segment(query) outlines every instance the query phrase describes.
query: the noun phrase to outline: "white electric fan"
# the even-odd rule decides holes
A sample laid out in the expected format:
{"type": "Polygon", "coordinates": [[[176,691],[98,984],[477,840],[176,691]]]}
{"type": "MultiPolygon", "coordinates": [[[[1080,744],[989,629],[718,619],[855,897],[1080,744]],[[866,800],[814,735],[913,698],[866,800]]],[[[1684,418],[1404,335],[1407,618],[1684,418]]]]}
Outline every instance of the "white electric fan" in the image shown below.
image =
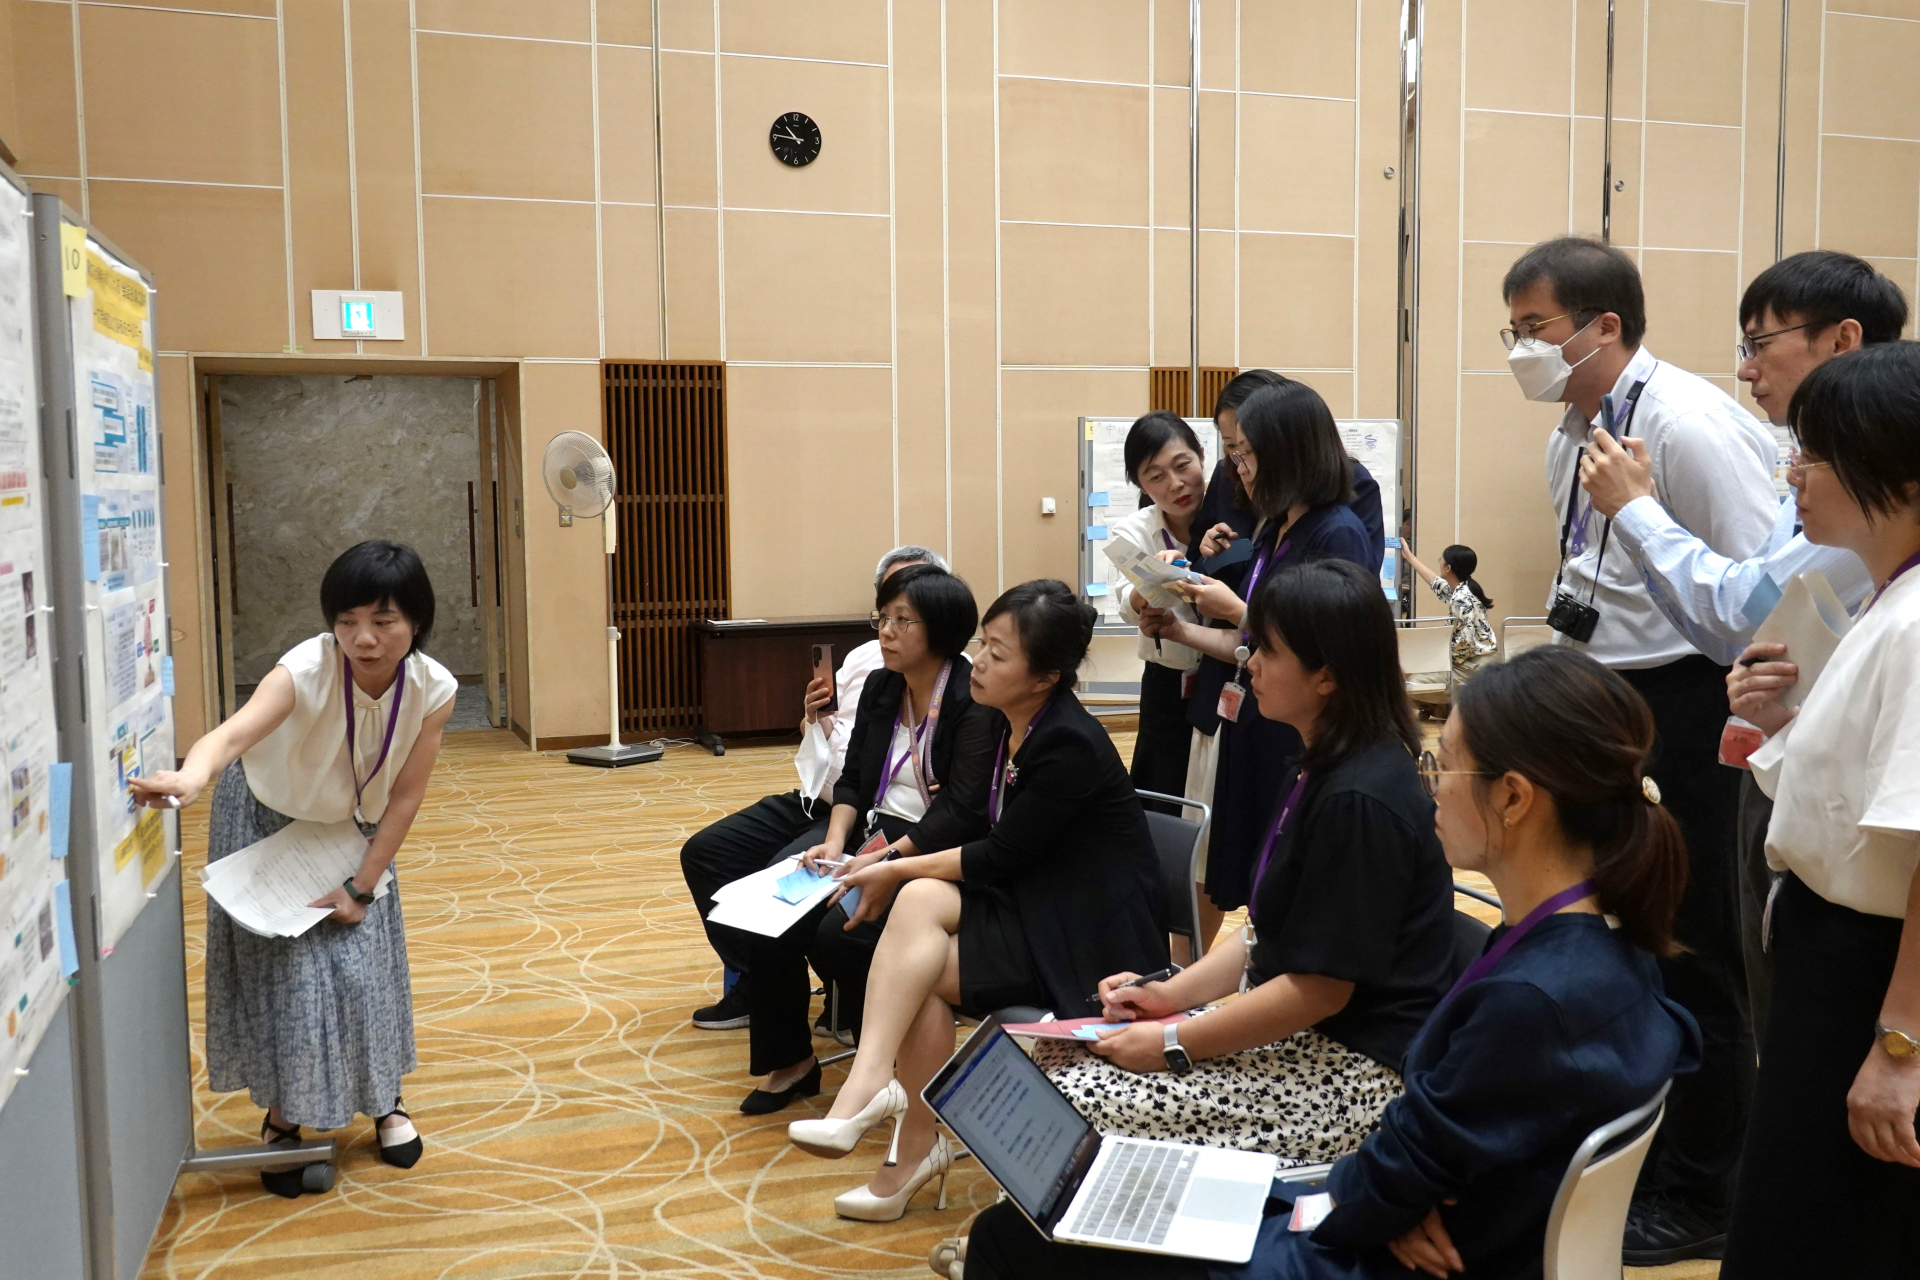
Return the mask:
{"type": "Polygon", "coordinates": [[[611,458],[598,442],[582,432],[569,430],[551,439],[543,453],[542,468],[546,489],[559,506],[562,527],[569,526],[574,517],[601,517],[603,523],[608,609],[606,633],[608,647],[610,735],[608,745],[570,750],[566,756],[571,763],[611,768],[658,760],[664,752],[657,746],[621,743],[620,734],[618,628],[612,624],[613,595],[612,566],[616,548],[615,475],[611,458]]]}

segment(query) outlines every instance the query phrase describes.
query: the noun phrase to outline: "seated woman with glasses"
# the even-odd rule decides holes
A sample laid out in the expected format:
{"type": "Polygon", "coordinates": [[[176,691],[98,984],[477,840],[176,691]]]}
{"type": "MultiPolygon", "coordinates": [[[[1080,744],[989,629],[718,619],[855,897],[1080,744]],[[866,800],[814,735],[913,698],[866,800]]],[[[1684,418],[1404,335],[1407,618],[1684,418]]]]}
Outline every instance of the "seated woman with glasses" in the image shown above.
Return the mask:
{"type": "MultiPolygon", "coordinates": [[[[873,615],[884,666],[865,680],[823,841],[802,855],[807,865],[859,870],[888,858],[911,858],[978,838],[987,831],[987,789],[999,717],[976,703],[971,690],[972,666],[963,652],[976,630],[977,606],[965,582],[943,570],[922,564],[902,570],[880,583],[873,615]]],[[[768,1077],[739,1106],[748,1115],[766,1114],[821,1091],[821,1070],[811,1047],[808,963],[838,986],[841,1015],[857,1036],[869,964],[883,928],[882,904],[850,921],[834,895],[777,938],[729,929],[746,954],[751,980],[748,999],[751,1073],[768,1077]]]]}
{"type": "Polygon", "coordinates": [[[1375,1132],[1329,1172],[1330,1213],[1312,1233],[1290,1231],[1286,1212],[1265,1219],[1251,1261],[1234,1267],[1046,1242],[1009,1203],[990,1208],[975,1221],[964,1251],[966,1280],[1029,1276],[1248,1280],[1403,1280],[1410,1275],[1538,1276],[1553,1199],[1575,1151],[1591,1131],[1650,1102],[1670,1077],[1699,1065],[1699,1032],[1690,1015],[1664,995],[1654,956],[1675,950],[1671,922],[1687,874],[1684,842],[1644,771],[1655,738],[1647,704],[1619,676],[1571,649],[1546,646],[1484,669],[1464,688],[1442,734],[1439,759],[1422,762],[1436,799],[1438,835],[1452,866],[1485,873],[1497,887],[1508,921],[1427,1020],[1406,1052],[1404,1095],[1387,1105],[1375,1132]]]}
{"type": "Polygon", "coordinates": [[[919,1091],[954,1051],[954,1009],[980,1016],[1013,1005],[1041,1005],[1066,1018],[1098,1013],[1097,982],[1108,972],[1166,966],[1167,940],[1157,861],[1143,809],[1108,733],[1071,692],[1089,647],[1096,613],[1061,582],[1037,579],[1008,590],[987,611],[971,681],[975,702],[999,711],[986,835],[937,852],[865,864],[844,877],[862,896],[853,918],[864,923],[892,908],[872,962],[858,1054],[827,1118],[791,1123],[789,1140],[808,1152],[838,1159],[883,1119],[894,1119],[893,1160],[876,1170],[867,1185],[837,1197],[834,1208],[843,1217],[885,1222],[901,1218],[912,1195],[937,1175],[943,1187],[953,1157],[919,1091]]]}
{"type": "Polygon", "coordinates": [[[1276,778],[1252,883],[1251,924],[1172,979],[1129,988],[1130,971],[1106,976],[1099,986],[1107,1015],[1116,1020],[1153,1019],[1243,992],[1239,998],[1170,1029],[1146,1021],[1090,1046],[1042,1041],[1034,1055],[1070,1099],[1104,1133],[1272,1152],[1288,1164],[1327,1162],[1355,1149],[1401,1089],[1400,1069],[1409,1042],[1454,977],[1452,885],[1412,754],[1420,743],[1403,686],[1391,610],[1372,574],[1344,561],[1324,561],[1269,573],[1256,594],[1247,624],[1255,646],[1247,668],[1264,716],[1299,732],[1306,749],[1297,766],[1276,778]]]}

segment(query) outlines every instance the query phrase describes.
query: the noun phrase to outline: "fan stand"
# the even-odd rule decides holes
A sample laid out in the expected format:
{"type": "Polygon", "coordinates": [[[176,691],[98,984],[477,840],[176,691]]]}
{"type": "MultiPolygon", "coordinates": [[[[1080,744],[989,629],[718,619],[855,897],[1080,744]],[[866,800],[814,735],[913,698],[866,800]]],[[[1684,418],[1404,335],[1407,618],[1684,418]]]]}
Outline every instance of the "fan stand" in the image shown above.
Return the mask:
{"type": "MultiPolygon", "coordinates": [[[[664,754],[661,747],[639,744],[622,744],[620,737],[619,678],[618,654],[619,632],[617,626],[609,625],[606,630],[608,644],[610,733],[608,744],[572,750],[565,754],[570,763],[607,768],[616,768],[659,760],[664,754]]],[[[602,516],[604,535],[607,597],[610,625],[613,611],[613,559],[616,547],[615,503],[610,502],[602,516]]]]}

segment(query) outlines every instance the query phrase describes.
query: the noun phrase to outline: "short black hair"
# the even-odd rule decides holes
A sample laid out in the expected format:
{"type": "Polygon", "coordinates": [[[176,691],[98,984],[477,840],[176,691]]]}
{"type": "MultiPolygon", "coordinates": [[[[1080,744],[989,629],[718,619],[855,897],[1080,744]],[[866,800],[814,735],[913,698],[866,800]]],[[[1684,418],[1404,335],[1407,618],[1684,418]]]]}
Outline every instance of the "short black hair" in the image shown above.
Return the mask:
{"type": "Polygon", "coordinates": [[[1908,318],[1908,304],[1899,287],[1862,258],[1830,250],[1812,250],[1789,256],[1765,269],[1749,284],[1741,300],[1738,317],[1743,328],[1770,310],[1776,318],[1810,325],[1808,337],[1851,317],[1861,326],[1863,344],[1876,344],[1898,340],[1908,318]]]}
{"type": "Polygon", "coordinates": [[[1076,687],[1078,669],[1086,659],[1098,614],[1091,605],[1079,599],[1063,581],[1036,578],[1007,590],[991,604],[982,620],[982,626],[1005,614],[1013,617],[1030,673],[1037,677],[1057,673],[1056,694],[1076,687]]]}
{"type": "Polygon", "coordinates": [[[323,577],[320,587],[320,602],[327,627],[331,629],[341,615],[368,604],[398,609],[416,629],[409,653],[426,649],[435,620],[435,595],[421,557],[409,545],[385,540],[368,540],[351,547],[334,560],[323,577]]]}
{"type": "Polygon", "coordinates": [[[1393,613],[1375,574],[1343,560],[1326,559],[1284,567],[1262,579],[1249,606],[1248,633],[1263,651],[1269,651],[1277,637],[1309,671],[1332,670],[1336,684],[1302,762],[1310,769],[1323,769],[1368,746],[1384,741],[1399,742],[1412,756],[1419,752],[1420,737],[1405,689],[1393,613]]]}
{"type": "Polygon", "coordinates": [[[1622,341],[1631,348],[1639,346],[1647,329],[1644,293],[1640,272],[1630,257],[1617,248],[1584,236],[1562,236],[1536,244],[1512,264],[1502,283],[1502,300],[1510,302],[1515,295],[1545,280],[1559,304],[1581,325],[1608,311],[1620,317],[1622,341]]]}
{"type": "Polygon", "coordinates": [[[1204,450],[1197,436],[1184,418],[1170,411],[1156,409],[1137,419],[1130,428],[1123,447],[1124,472],[1128,483],[1138,486],[1138,471],[1160,453],[1170,442],[1177,440],[1192,449],[1198,459],[1204,462],[1204,450]]]}
{"type": "Polygon", "coordinates": [[[1317,392],[1302,382],[1291,381],[1261,389],[1247,399],[1236,412],[1240,429],[1258,462],[1249,497],[1254,511],[1261,519],[1277,519],[1298,503],[1314,508],[1329,503],[1350,503],[1353,499],[1352,467],[1329,407],[1317,392]]]}
{"type": "Polygon", "coordinates": [[[1914,501],[1912,487],[1920,485],[1920,342],[1897,341],[1865,346],[1820,364],[1801,382],[1790,401],[1789,418],[1799,442],[1822,461],[1830,463],[1841,486],[1870,516],[1892,516],[1914,501]]]}
{"type": "Polygon", "coordinates": [[[903,594],[924,625],[929,649],[945,658],[959,657],[973,637],[978,621],[977,604],[968,586],[946,570],[930,564],[912,564],[887,577],[876,589],[876,610],[881,610],[903,594]]]}
{"type": "Polygon", "coordinates": [[[1291,380],[1272,370],[1261,368],[1243,371],[1227,382],[1218,395],[1212,414],[1215,421],[1227,410],[1238,411],[1239,407],[1256,392],[1267,387],[1282,385],[1291,380]]]}

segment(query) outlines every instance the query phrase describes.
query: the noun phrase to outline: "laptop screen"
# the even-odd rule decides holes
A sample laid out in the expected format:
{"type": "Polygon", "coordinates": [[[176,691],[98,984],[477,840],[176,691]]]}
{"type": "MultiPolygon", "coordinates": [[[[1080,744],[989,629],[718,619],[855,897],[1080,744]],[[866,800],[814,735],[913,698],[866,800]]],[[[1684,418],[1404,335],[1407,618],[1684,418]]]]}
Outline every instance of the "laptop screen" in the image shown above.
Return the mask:
{"type": "Polygon", "coordinates": [[[1067,1184],[1076,1150],[1092,1126],[1009,1036],[997,1030],[930,1090],[927,1101],[1032,1220],[1044,1223],[1067,1184]]]}

